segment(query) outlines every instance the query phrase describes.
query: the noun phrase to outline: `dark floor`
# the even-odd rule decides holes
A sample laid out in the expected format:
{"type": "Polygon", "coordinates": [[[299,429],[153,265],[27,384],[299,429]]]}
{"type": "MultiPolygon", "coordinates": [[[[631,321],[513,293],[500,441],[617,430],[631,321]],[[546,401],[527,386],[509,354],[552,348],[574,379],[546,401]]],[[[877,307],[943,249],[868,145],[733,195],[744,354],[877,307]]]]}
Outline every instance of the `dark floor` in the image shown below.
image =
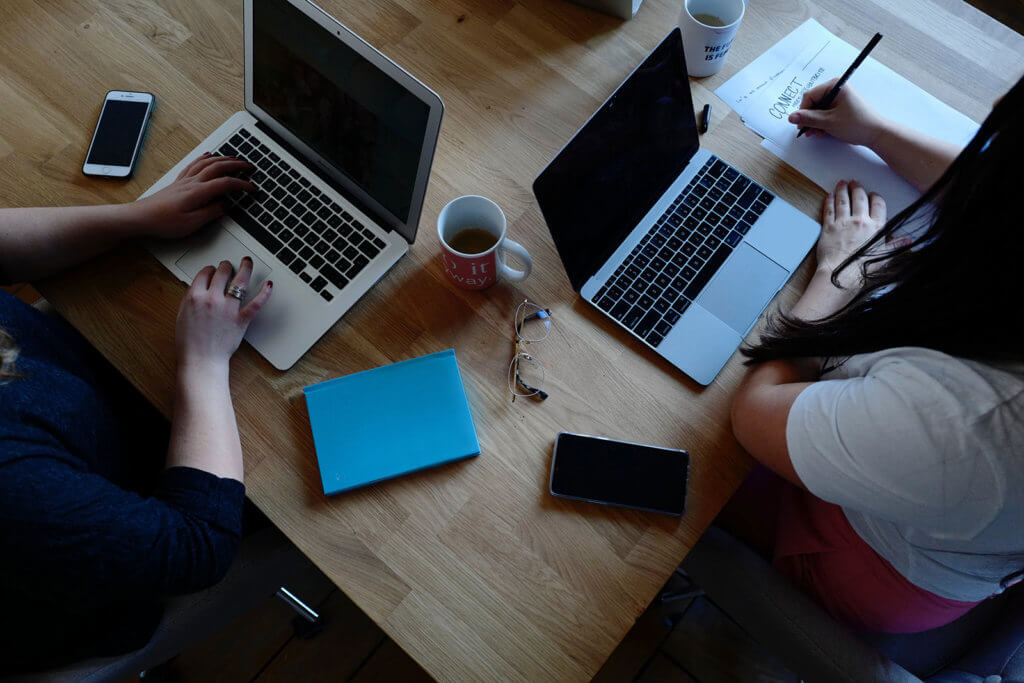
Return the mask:
{"type": "MultiPolygon", "coordinates": [[[[314,681],[399,681],[407,683],[432,679],[324,576],[313,569],[306,580],[289,588],[318,609],[325,621],[324,630],[309,641],[296,636],[291,623],[293,613],[281,602],[271,599],[217,635],[191,649],[152,674],[156,682],[314,681]]],[[[797,678],[749,638],[741,628],[706,599],[698,596],[655,601],[635,624],[594,680],[603,683],[622,681],[707,683],[746,682],[798,682],[797,678]]],[[[683,578],[673,577],[666,588],[677,593],[690,588],[683,578]]]]}

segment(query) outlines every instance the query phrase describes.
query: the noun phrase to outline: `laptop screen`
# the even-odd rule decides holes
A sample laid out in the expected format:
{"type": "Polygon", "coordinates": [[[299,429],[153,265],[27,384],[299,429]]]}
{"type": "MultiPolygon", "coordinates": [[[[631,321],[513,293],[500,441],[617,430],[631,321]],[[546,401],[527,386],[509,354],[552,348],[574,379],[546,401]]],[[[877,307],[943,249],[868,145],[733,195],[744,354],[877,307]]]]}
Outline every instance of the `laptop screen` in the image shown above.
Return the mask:
{"type": "Polygon", "coordinates": [[[534,191],[572,285],[578,292],[614,251],[684,169],[699,147],[696,122],[679,31],[675,29],[647,58],[573,138],[534,182],[534,191]]]}
{"type": "Polygon", "coordinates": [[[253,4],[253,45],[252,94],[253,102],[352,181],[403,223],[408,220],[430,112],[428,105],[288,2],[277,0],[256,0],[253,4]]]}

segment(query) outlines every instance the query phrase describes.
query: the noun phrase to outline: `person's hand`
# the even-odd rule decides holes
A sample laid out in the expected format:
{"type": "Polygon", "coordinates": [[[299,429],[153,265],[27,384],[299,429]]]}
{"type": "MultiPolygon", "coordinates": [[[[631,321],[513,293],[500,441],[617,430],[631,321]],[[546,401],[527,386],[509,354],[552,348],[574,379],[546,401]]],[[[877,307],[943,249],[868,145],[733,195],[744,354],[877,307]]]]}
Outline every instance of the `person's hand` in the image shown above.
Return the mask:
{"type": "Polygon", "coordinates": [[[145,235],[163,238],[178,238],[187,235],[213,220],[223,215],[227,207],[224,197],[228,192],[253,191],[257,188],[249,181],[232,175],[252,170],[252,164],[230,157],[212,156],[207,152],[185,167],[174,182],[152,195],[125,206],[132,214],[131,223],[139,228],[145,235]]]}
{"type": "Polygon", "coordinates": [[[815,110],[811,109],[815,102],[822,100],[838,79],[832,79],[807,91],[803,96],[799,110],[789,115],[788,121],[800,127],[808,127],[807,136],[816,137],[827,134],[854,145],[864,145],[870,147],[877,137],[883,125],[883,120],[873,108],[865,102],[851,86],[845,85],[828,109],[815,110]]]}
{"type": "MultiPolygon", "coordinates": [[[[834,191],[825,197],[822,207],[822,230],[817,246],[818,270],[830,273],[882,228],[886,221],[886,204],[880,195],[873,192],[869,194],[857,181],[843,181],[838,183],[834,191]]],[[[846,268],[840,275],[840,282],[845,287],[859,285],[862,275],[861,268],[855,263],[846,268]]]]}
{"type": "Polygon", "coordinates": [[[238,348],[250,322],[271,296],[272,282],[267,280],[256,295],[245,306],[236,298],[225,294],[229,284],[244,288],[248,285],[253,269],[252,260],[246,256],[232,279],[233,266],[227,261],[222,261],[217,268],[208,265],[197,274],[180,305],[176,325],[176,345],[181,367],[195,368],[202,372],[212,369],[225,369],[231,356],[238,348]]]}

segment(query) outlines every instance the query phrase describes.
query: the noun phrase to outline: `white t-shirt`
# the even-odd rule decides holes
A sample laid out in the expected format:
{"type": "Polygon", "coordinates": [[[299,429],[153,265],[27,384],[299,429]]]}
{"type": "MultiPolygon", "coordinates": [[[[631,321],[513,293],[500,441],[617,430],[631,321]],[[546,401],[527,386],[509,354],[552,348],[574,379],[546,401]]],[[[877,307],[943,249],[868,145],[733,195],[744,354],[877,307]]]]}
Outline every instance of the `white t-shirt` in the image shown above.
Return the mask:
{"type": "Polygon", "coordinates": [[[929,349],[905,347],[855,356],[798,395],[788,415],[786,434],[790,458],[802,482],[814,495],[841,506],[853,529],[903,576],[917,586],[949,599],[975,602],[1000,591],[1000,580],[1024,567],[1024,365],[995,366],[957,358],[929,349]]]}

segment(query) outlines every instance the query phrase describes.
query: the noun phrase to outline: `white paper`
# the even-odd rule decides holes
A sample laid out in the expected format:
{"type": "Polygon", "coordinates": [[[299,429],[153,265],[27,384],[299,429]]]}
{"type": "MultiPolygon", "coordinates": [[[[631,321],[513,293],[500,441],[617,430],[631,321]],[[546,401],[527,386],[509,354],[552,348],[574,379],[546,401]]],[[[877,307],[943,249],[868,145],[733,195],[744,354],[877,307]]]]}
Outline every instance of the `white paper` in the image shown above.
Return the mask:
{"type": "MultiPolygon", "coordinates": [[[[795,141],[785,141],[780,145],[766,137],[760,144],[827,191],[832,191],[839,180],[858,180],[869,191],[879,192],[885,200],[889,217],[893,216],[918,198],[921,193],[895,172],[877,155],[865,147],[853,147],[832,137],[813,138],[814,145],[805,145],[805,137],[795,141]]],[[[796,132],[795,128],[790,136],[795,138],[796,132]]]]}
{"type": "MultiPolygon", "coordinates": [[[[856,179],[870,191],[877,191],[884,197],[891,216],[912,202],[921,194],[894,172],[868,148],[852,146],[827,136],[822,138],[796,137],[797,127],[787,121],[788,115],[798,109],[803,92],[819,83],[841,76],[860,52],[813,21],[808,20],[766,53],[745,68],[715,92],[741,115],[746,125],[766,139],[761,144],[826,190],[832,190],[839,179],[856,179]],[[795,55],[784,68],[778,70],[779,56],[795,55]],[[770,60],[760,64],[760,60],[785,43],[785,47],[770,60]]],[[[977,124],[869,56],[847,82],[883,116],[937,138],[959,145],[966,145],[978,129],[977,124]]]]}
{"type": "Polygon", "coordinates": [[[757,92],[775,80],[794,60],[821,26],[813,20],[808,20],[780,41],[715,91],[716,95],[724,101],[742,117],[746,106],[757,92]]]}

